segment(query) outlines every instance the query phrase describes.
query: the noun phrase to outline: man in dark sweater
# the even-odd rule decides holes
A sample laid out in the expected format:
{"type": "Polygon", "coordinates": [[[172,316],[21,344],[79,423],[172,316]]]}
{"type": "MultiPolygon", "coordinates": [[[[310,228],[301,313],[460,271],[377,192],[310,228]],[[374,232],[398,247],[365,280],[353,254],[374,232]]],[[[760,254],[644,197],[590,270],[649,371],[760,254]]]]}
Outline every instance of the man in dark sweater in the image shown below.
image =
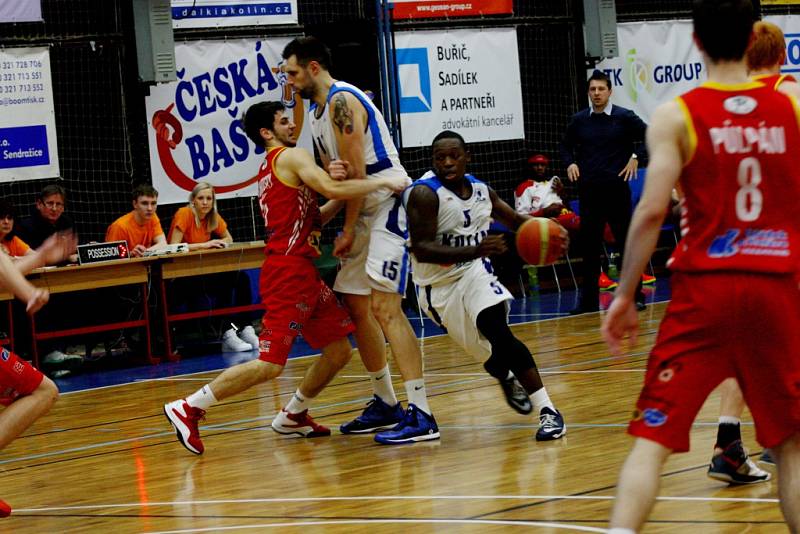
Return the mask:
{"type": "Polygon", "coordinates": [[[23,219],[17,224],[16,231],[17,235],[33,249],[37,248],[51,235],[59,231],[71,230],[74,225],[73,221],[69,216],[64,214],[66,198],[66,191],[61,185],[52,184],[43,188],[36,200],[36,209],[30,216],[23,219]]]}
{"type": "MultiPolygon", "coordinates": [[[[583,275],[580,304],[570,313],[575,314],[599,311],[599,301],[597,281],[600,270],[600,257],[605,224],[609,224],[621,255],[624,254],[624,244],[631,218],[631,193],[626,181],[637,178],[638,156],[644,154],[644,138],[647,125],[632,111],[609,103],[612,91],[609,77],[596,69],[588,81],[588,94],[592,105],[572,116],[561,145],[561,157],[566,167],[569,180],[578,183],[581,224],[578,243],[582,259],[583,275]]],[[[640,285],[636,293],[637,307],[644,310],[644,298],[640,285]]]]}

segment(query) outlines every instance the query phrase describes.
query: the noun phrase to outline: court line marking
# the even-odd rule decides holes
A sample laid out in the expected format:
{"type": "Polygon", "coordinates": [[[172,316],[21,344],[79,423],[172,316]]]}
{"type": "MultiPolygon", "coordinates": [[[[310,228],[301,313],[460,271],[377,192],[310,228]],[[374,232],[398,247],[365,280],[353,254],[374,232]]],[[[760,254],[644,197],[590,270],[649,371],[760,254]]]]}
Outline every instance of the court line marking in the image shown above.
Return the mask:
{"type": "MultiPolygon", "coordinates": [[[[614,500],[615,496],[611,495],[376,495],[363,496],[305,497],[288,497],[175,501],[138,502],[107,504],[96,504],[31,508],[15,508],[14,513],[29,513],[61,511],[102,510],[121,508],[136,508],[162,506],[191,506],[237,504],[292,503],[349,501],[394,501],[432,500],[453,501],[478,500],[546,500],[585,501],[614,500]]],[[[744,497],[702,497],[680,496],[657,496],[656,501],[693,502],[756,503],[771,504],[778,503],[780,499],[774,498],[744,497]]]]}
{"type": "Polygon", "coordinates": [[[361,520],[337,520],[315,521],[302,521],[287,523],[269,523],[221,527],[195,528],[179,530],[156,531],[152,534],[179,534],[199,532],[230,531],[234,530],[313,526],[334,525],[395,524],[459,524],[466,525],[470,524],[477,525],[504,525],[542,527],[584,532],[608,532],[603,528],[548,522],[532,521],[484,520],[433,519],[363,519],[361,520]]]}
{"type": "MultiPolygon", "coordinates": [[[[614,373],[643,373],[647,370],[643,368],[641,369],[599,370],[560,371],[540,371],[540,374],[591,374],[614,373]]],[[[425,377],[485,377],[487,373],[425,373],[425,377]]],[[[163,377],[155,380],[164,381],[207,381],[207,378],[203,378],[163,377]]],[[[368,379],[369,375],[341,375],[337,374],[335,378],[358,379],[368,379]]],[[[278,379],[284,379],[301,380],[304,376],[290,376],[282,375],[275,378],[278,379]]],[[[391,378],[401,378],[401,374],[391,374],[391,378]]],[[[134,381],[142,381],[143,379],[137,379],[134,381]]],[[[144,379],[149,381],[150,379],[144,379]]]]}
{"type": "MultiPolygon", "coordinates": [[[[104,389],[127,386],[152,381],[162,381],[164,377],[149,379],[139,379],[129,382],[99,386],[71,391],[60,392],[60,395],[68,395],[104,389]]],[[[571,319],[573,316],[558,316],[537,320],[515,323],[509,326],[514,327],[520,325],[528,325],[545,322],[556,321],[563,319],[571,319]]],[[[212,373],[218,373],[228,368],[228,367],[221,368],[174,375],[176,377],[181,377],[212,373]]],[[[420,337],[416,338],[420,341],[441,337],[448,336],[446,333],[427,335],[426,336],[422,327],[420,337]]],[[[320,353],[312,354],[293,357],[289,360],[297,360],[320,356],[320,353]]],[[[650,354],[649,353],[633,353],[618,357],[605,358],[612,359],[630,357],[642,354],[650,354]]],[[[668,299],[663,301],[656,301],[648,303],[652,306],[658,304],[664,304],[669,302],[668,299]]],[[[640,332],[640,336],[644,335],[644,332],[640,332]]],[[[591,361],[581,363],[595,363],[591,361]]]]}

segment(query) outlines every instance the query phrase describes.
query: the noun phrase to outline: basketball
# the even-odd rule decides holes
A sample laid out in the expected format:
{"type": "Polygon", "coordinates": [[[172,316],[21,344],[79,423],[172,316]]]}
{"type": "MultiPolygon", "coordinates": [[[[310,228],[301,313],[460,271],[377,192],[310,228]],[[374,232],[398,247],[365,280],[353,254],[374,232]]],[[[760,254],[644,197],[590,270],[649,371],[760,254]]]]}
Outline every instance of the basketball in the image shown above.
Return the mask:
{"type": "Polygon", "coordinates": [[[516,241],[517,253],[527,264],[539,266],[550,265],[556,262],[563,253],[560,236],[562,229],[560,225],[551,219],[535,217],[522,224],[516,232],[516,241]]]}

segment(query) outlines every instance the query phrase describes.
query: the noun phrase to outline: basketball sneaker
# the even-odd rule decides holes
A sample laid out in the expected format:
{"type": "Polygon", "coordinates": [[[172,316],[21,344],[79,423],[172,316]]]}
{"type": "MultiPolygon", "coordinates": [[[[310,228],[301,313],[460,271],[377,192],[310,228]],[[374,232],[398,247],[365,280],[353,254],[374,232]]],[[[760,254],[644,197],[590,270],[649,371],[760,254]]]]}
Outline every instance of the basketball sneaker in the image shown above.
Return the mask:
{"type": "Polygon", "coordinates": [[[183,399],[180,399],[164,405],[163,409],[166,416],[176,432],[177,437],[183,446],[191,452],[198,455],[203,453],[204,449],[199,433],[198,422],[205,416],[205,411],[201,409],[192,407],[183,399]]]}
{"type": "Polygon", "coordinates": [[[239,338],[234,328],[231,328],[224,332],[222,339],[222,352],[247,352],[253,350],[253,346],[239,338]]]}
{"type": "Polygon", "coordinates": [[[614,289],[619,285],[613,279],[609,278],[607,274],[604,272],[600,274],[598,281],[598,286],[601,291],[606,291],[614,289]]]}
{"type": "Polygon", "coordinates": [[[776,461],[772,453],[772,449],[764,449],[761,454],[759,458],[758,462],[764,464],[771,466],[776,466],[776,461]]]}
{"type": "Polygon", "coordinates": [[[511,408],[517,412],[524,415],[532,413],[533,407],[530,398],[527,392],[514,375],[509,378],[503,379],[497,379],[503,391],[506,401],[511,408]]]}
{"type": "Polygon", "coordinates": [[[0,518],[4,518],[10,516],[12,512],[10,505],[8,505],[5,501],[1,500],[0,501],[0,518]]]}
{"type": "Polygon", "coordinates": [[[258,348],[260,344],[258,335],[255,333],[255,329],[251,325],[247,325],[239,332],[237,334],[238,337],[245,342],[251,345],[254,350],[258,348]]]}
{"type": "Polygon", "coordinates": [[[375,435],[375,441],[381,444],[406,444],[420,441],[435,440],[440,438],[440,434],[434,417],[417,408],[413,403],[410,403],[402,421],[395,426],[390,430],[384,431],[375,435]]]}
{"type": "Polygon", "coordinates": [[[730,485],[751,484],[767,481],[771,478],[770,473],[759,468],[749,457],[742,444],[741,440],[736,440],[730,444],[721,452],[713,455],[707,474],[709,478],[729,483],[730,485]]]}
{"type": "Polygon", "coordinates": [[[309,438],[327,436],[331,434],[330,429],[315,422],[312,417],[308,415],[307,409],[299,413],[294,414],[282,409],[277,415],[271,423],[272,429],[278,433],[287,435],[294,434],[309,438]]]}
{"type": "Polygon", "coordinates": [[[641,283],[644,285],[654,284],[656,281],[656,277],[645,273],[643,273],[641,279],[641,283]]]}
{"type": "Polygon", "coordinates": [[[349,434],[368,433],[390,429],[402,421],[404,416],[404,411],[400,402],[394,406],[390,406],[378,396],[374,395],[372,400],[368,402],[366,407],[362,414],[357,417],[352,421],[345,423],[340,426],[340,432],[344,434],[349,434]]]}
{"type": "Polygon", "coordinates": [[[563,417],[558,410],[552,409],[548,407],[544,407],[540,410],[539,419],[540,426],[535,435],[536,441],[545,441],[554,440],[562,437],[566,432],[566,426],[564,422],[563,417]]]}

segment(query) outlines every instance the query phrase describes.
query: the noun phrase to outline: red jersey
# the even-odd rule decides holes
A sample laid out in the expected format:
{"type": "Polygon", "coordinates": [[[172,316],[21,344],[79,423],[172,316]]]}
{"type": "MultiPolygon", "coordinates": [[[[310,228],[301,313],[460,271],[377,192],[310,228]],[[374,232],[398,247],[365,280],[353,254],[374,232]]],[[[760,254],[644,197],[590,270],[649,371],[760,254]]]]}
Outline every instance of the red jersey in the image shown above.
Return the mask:
{"type": "Polygon", "coordinates": [[[265,254],[300,256],[314,258],[320,256],[319,243],[321,232],[321,220],[316,193],[304,184],[298,186],[288,185],[280,179],[275,170],[275,162],[286,147],[278,147],[269,149],[262,167],[262,177],[259,181],[259,201],[266,228],[266,241],[265,254]]]}
{"type": "Polygon", "coordinates": [[[767,74],[761,75],[752,76],[752,79],[761,83],[773,89],[774,90],[778,90],[779,86],[785,81],[795,82],[797,81],[792,75],[788,74],[767,74]]]}
{"type": "Polygon", "coordinates": [[[674,271],[739,271],[773,273],[796,272],[800,255],[800,219],[795,212],[800,194],[800,174],[793,159],[800,145],[797,105],[792,99],[759,81],[735,86],[707,83],[677,98],[682,109],[689,133],[690,153],[678,183],[683,193],[681,223],[682,240],[667,264],[674,271]]]}

